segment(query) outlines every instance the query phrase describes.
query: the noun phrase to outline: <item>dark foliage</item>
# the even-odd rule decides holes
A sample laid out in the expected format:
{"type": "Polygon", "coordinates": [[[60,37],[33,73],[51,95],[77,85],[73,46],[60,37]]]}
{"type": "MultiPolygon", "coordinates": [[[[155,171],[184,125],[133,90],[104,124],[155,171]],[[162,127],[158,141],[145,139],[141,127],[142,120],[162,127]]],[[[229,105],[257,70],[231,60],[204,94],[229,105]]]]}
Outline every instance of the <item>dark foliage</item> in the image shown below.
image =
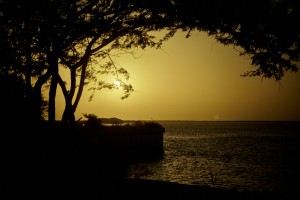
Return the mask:
{"type": "MultiPolygon", "coordinates": [[[[0,5],[0,37],[0,71],[16,73],[25,77],[26,95],[31,98],[37,108],[41,106],[42,86],[48,86],[49,94],[48,116],[50,121],[55,122],[55,99],[57,86],[61,87],[66,101],[65,111],[62,117],[63,123],[74,125],[76,121],[74,115],[85,85],[90,84],[91,98],[95,91],[105,88],[112,89],[117,88],[114,84],[103,81],[103,76],[109,74],[115,76],[124,92],[123,98],[127,98],[133,90],[132,86],[125,81],[129,79],[129,73],[121,67],[115,65],[114,57],[121,53],[129,52],[133,48],[144,48],[149,47],[160,48],[162,43],[172,37],[179,30],[187,31],[187,38],[193,30],[204,31],[225,45],[231,45],[239,51],[242,56],[250,56],[254,70],[247,72],[243,76],[259,76],[280,81],[286,72],[296,72],[299,66],[300,44],[300,33],[299,29],[300,19],[299,2],[292,0],[252,0],[234,1],[212,0],[206,1],[178,0],[172,1],[168,0],[142,1],[137,0],[91,1],[74,0],[60,1],[45,1],[1,0],[0,5]],[[70,73],[71,81],[68,89],[59,72],[59,68],[67,68],[70,73]],[[152,32],[167,30],[166,36],[158,39],[152,32]]],[[[37,109],[36,118],[41,114],[41,110],[37,109]]]]}
{"type": "Polygon", "coordinates": [[[221,43],[225,45],[231,45],[239,51],[242,56],[250,56],[254,70],[245,73],[244,76],[260,76],[264,78],[273,78],[279,82],[286,72],[297,72],[299,67],[300,51],[300,28],[298,24],[300,23],[300,3],[294,0],[248,0],[238,1],[234,0],[224,1],[220,0],[204,1],[186,1],[176,0],[178,11],[183,18],[183,25],[184,29],[189,30],[195,29],[206,32],[217,39],[221,43]]]}
{"type": "MultiPolygon", "coordinates": [[[[27,126],[37,125],[33,123],[34,121],[33,110],[31,99],[27,96],[26,91],[26,86],[23,78],[13,74],[0,74],[0,89],[1,93],[5,94],[0,99],[0,121],[1,127],[22,128],[20,127],[27,126]]],[[[41,98],[42,105],[41,106],[42,112],[40,117],[42,118],[46,110],[46,102],[41,98]]]]}

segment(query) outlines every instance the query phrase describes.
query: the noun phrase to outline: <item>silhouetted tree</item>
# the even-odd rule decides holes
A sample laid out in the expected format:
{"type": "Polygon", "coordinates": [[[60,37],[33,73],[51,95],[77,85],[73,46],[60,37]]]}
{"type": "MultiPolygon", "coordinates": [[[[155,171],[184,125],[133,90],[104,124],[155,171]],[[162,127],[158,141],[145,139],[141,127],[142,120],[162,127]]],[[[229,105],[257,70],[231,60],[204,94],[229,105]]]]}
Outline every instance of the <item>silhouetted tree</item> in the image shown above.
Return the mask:
{"type": "Polygon", "coordinates": [[[0,66],[0,72],[3,74],[13,74],[24,79],[27,104],[28,110],[31,114],[31,120],[37,123],[42,119],[43,111],[42,109],[44,105],[42,94],[42,87],[51,75],[50,73],[45,71],[48,67],[46,51],[44,46],[39,43],[41,36],[40,19],[36,11],[36,6],[30,4],[30,2],[18,1],[0,1],[0,20],[1,24],[0,29],[1,35],[0,58],[1,59],[0,66]]]}
{"type": "MultiPolygon", "coordinates": [[[[136,47],[144,48],[148,46],[157,47],[168,37],[163,38],[160,40],[149,34],[152,31],[162,30],[167,27],[175,28],[172,10],[173,5],[168,0],[152,1],[129,1],[90,1],[92,2],[79,1],[80,3],[70,7],[70,4],[62,9],[63,16],[56,17],[68,22],[64,24],[64,29],[68,35],[63,36],[62,39],[69,38],[72,45],[65,47],[58,57],[61,65],[67,67],[70,71],[70,87],[68,91],[59,75],[57,77],[65,97],[66,105],[62,120],[65,123],[74,124],[75,120],[74,114],[82,94],[84,85],[92,80],[95,84],[90,90],[100,90],[104,88],[112,89],[116,85],[98,79],[100,74],[111,74],[115,75],[124,91],[124,98],[128,97],[130,93],[133,89],[131,85],[125,84],[120,77],[123,75],[124,80],[129,78],[128,72],[123,68],[116,66],[113,60],[113,54],[136,47]],[[81,77],[77,85],[77,77],[81,77]],[[75,92],[78,85],[77,93],[75,92]]],[[[52,14],[59,13],[57,7],[52,14]]]]}
{"type": "MultiPolygon", "coordinates": [[[[133,89],[131,85],[125,84],[120,78],[123,74],[126,81],[130,76],[125,69],[117,67],[114,63],[111,55],[113,50],[127,50],[133,47],[139,47],[144,48],[148,46],[158,46],[162,43],[148,32],[160,30],[167,27],[171,27],[174,21],[169,17],[174,15],[171,11],[172,4],[168,0],[160,1],[81,1],[45,1],[41,2],[29,1],[1,1],[6,9],[1,12],[5,27],[3,32],[9,42],[5,45],[13,52],[13,58],[17,54],[22,62],[20,63],[26,66],[26,70],[19,70],[20,73],[32,75],[32,70],[40,69],[36,83],[45,84],[49,77],[51,77],[49,92],[49,120],[54,122],[55,116],[55,99],[57,84],[59,84],[63,92],[66,103],[65,111],[63,115],[63,122],[68,122],[72,124],[75,122],[74,113],[75,112],[83,90],[83,87],[89,79],[97,82],[97,74],[112,74],[117,76],[124,90],[125,94],[122,98],[126,98],[133,89]],[[67,89],[59,73],[59,66],[68,68],[70,71],[70,88],[67,89]],[[42,57],[40,61],[45,61],[45,66],[32,66],[37,54],[42,57]],[[105,61],[98,65],[99,60],[105,61]],[[78,90],[75,97],[75,92],[78,85],[78,90]],[[79,76],[79,84],[76,83],[79,76]],[[25,33],[26,37],[22,37],[25,33]]],[[[101,80],[90,90],[95,90],[105,88],[114,88],[114,84],[106,83],[101,80]]],[[[14,70],[18,65],[13,63],[14,70]]]]}
{"type": "MultiPolygon", "coordinates": [[[[1,128],[5,128],[16,129],[24,127],[29,127],[33,124],[31,109],[28,105],[29,105],[29,100],[26,95],[26,88],[25,81],[20,77],[16,75],[12,74],[0,74],[0,90],[2,94],[6,94],[1,96],[0,101],[0,124],[1,128]]],[[[45,104],[43,103],[41,109],[43,114],[45,110],[45,104]]],[[[42,98],[42,100],[40,101],[44,102],[42,98]]]]}
{"type": "MultiPolygon", "coordinates": [[[[232,45],[244,55],[249,56],[255,69],[243,75],[248,76],[260,76],[280,81],[286,71],[298,71],[297,63],[299,59],[299,23],[300,18],[299,6],[296,1],[288,0],[247,0],[239,1],[207,0],[203,1],[181,0],[94,0],[90,1],[80,0],[67,0],[63,1],[55,0],[36,1],[32,0],[25,1],[19,0],[10,1],[2,0],[0,4],[0,19],[1,25],[0,34],[2,38],[0,50],[1,57],[0,70],[24,75],[27,87],[28,96],[34,97],[33,105],[40,107],[39,97],[42,93],[42,86],[49,85],[49,110],[48,115],[49,121],[55,121],[55,99],[58,83],[63,92],[66,105],[62,120],[66,124],[74,125],[75,121],[74,114],[81,97],[84,86],[88,83],[95,84],[90,88],[93,92],[104,88],[114,89],[114,85],[98,79],[104,74],[111,74],[121,81],[124,92],[123,98],[127,98],[132,90],[132,86],[122,81],[129,78],[128,72],[114,63],[114,55],[130,51],[133,47],[142,48],[151,47],[160,48],[162,43],[173,36],[177,30],[187,31],[187,38],[193,30],[204,31],[215,38],[224,45],[232,45]],[[70,71],[70,83],[68,89],[58,69],[65,68],[70,71]],[[166,35],[158,39],[153,32],[167,29],[166,35]]],[[[37,109],[37,114],[41,111],[37,109]]]]}
{"type": "Polygon", "coordinates": [[[251,58],[254,70],[246,72],[243,76],[260,76],[264,78],[273,78],[279,82],[287,71],[297,72],[299,67],[300,51],[300,5],[298,1],[292,0],[244,0],[240,1],[234,0],[211,0],[209,1],[175,0],[176,6],[183,21],[183,28],[189,31],[194,30],[205,31],[211,36],[215,37],[217,41],[225,45],[231,45],[239,51],[240,55],[247,56],[251,58]]]}

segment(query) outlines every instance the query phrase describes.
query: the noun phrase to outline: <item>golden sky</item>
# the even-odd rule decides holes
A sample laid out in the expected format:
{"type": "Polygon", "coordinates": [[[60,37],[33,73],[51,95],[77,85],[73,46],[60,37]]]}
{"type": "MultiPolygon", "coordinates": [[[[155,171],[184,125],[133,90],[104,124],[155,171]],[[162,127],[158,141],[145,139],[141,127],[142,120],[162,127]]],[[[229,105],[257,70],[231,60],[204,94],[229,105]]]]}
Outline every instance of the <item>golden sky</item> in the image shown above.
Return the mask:
{"type": "MultiPolygon", "coordinates": [[[[224,46],[203,32],[194,32],[190,38],[186,39],[185,34],[180,32],[164,44],[161,50],[153,49],[140,50],[136,52],[137,59],[130,55],[122,55],[116,63],[129,71],[131,77],[129,81],[133,86],[135,91],[126,100],[121,100],[122,93],[118,90],[111,91],[103,90],[97,93],[91,102],[88,102],[89,92],[85,90],[76,112],[76,119],[80,118],[83,113],[95,114],[99,117],[116,117],[126,120],[242,120],[300,120],[300,73],[287,73],[280,84],[272,79],[262,79],[258,77],[252,78],[239,76],[244,72],[250,69],[250,59],[243,57],[231,46],[224,46]]],[[[57,119],[61,118],[63,106],[63,101],[60,94],[58,94],[57,105],[57,119]]]]}

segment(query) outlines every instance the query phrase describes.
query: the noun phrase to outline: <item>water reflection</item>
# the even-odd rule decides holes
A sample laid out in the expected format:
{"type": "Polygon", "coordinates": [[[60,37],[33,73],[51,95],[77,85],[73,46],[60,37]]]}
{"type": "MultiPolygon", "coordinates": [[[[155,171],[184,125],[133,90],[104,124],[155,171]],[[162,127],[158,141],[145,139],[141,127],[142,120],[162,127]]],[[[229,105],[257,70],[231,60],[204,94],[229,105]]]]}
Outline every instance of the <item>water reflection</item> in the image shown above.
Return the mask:
{"type": "Polygon", "coordinates": [[[193,122],[193,124],[179,124],[163,124],[166,129],[164,140],[165,155],[161,161],[139,163],[131,166],[132,170],[130,176],[132,177],[139,173],[138,177],[149,179],[170,181],[188,184],[207,185],[215,187],[243,190],[262,190],[266,191],[281,190],[292,185],[295,187],[300,187],[298,181],[300,177],[298,170],[299,166],[297,161],[300,157],[300,142],[298,133],[299,125],[295,126],[296,129],[278,124],[260,123],[257,125],[250,123],[235,124],[223,122],[222,124],[206,124],[193,122]],[[148,169],[140,172],[139,168],[148,169]]]}

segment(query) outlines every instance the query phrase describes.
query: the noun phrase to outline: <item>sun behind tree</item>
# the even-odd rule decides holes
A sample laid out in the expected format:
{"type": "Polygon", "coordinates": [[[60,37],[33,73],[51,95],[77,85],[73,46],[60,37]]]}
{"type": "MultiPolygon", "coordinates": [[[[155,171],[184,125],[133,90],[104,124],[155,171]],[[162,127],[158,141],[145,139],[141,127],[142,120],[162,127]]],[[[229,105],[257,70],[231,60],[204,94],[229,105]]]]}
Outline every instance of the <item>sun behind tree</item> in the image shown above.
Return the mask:
{"type": "Polygon", "coordinates": [[[122,84],[118,81],[114,81],[114,84],[118,89],[121,85],[122,84]]]}

